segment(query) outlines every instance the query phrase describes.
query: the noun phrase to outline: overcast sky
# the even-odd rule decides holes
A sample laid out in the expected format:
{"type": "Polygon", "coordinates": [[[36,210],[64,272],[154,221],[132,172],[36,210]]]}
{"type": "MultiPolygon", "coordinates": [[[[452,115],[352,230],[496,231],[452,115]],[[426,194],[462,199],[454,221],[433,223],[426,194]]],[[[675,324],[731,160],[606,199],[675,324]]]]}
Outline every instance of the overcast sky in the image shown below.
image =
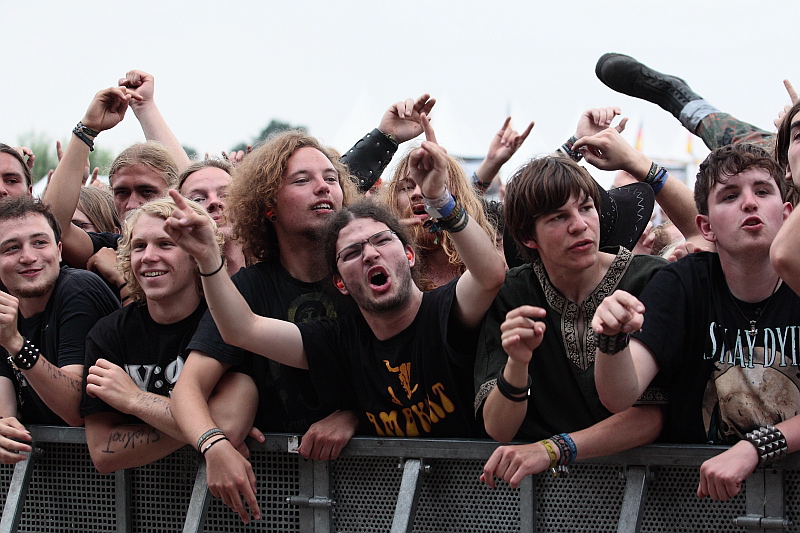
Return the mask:
{"type": "MultiPolygon", "coordinates": [[[[712,104],[760,127],[773,129],[772,120],[788,100],[781,82],[786,77],[800,85],[798,22],[800,3],[795,0],[767,1],[564,1],[532,0],[445,2],[305,1],[213,2],[209,0],[182,1],[89,2],[61,1],[4,2],[2,42],[4,75],[0,79],[0,140],[16,144],[20,135],[33,131],[66,140],[96,91],[112,85],[131,68],[142,69],[156,76],[156,102],[182,143],[203,152],[217,152],[256,135],[273,118],[304,126],[341,152],[377,124],[384,110],[395,101],[429,92],[440,100],[432,114],[440,143],[455,155],[480,156],[509,111],[520,131],[532,119],[537,126],[509,167],[533,155],[551,151],[573,133],[581,110],[617,104],[631,120],[624,136],[634,143],[640,125],[643,132],[643,151],[654,157],[684,160],[704,157],[706,152],[698,139],[687,154],[687,134],[675,119],[654,105],[613,92],[595,78],[596,59],[608,51],[627,53],[656,68],[682,77],[712,104]]],[[[98,145],[119,150],[143,137],[132,112],[120,126],[98,137],[98,145]]]]}

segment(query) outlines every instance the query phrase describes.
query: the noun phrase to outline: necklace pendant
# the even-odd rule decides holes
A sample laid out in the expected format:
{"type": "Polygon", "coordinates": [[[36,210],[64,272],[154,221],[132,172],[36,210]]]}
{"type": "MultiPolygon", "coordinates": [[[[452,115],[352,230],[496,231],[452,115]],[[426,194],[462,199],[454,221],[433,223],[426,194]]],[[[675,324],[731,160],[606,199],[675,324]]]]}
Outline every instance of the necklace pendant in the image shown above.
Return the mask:
{"type": "Polygon", "coordinates": [[[756,324],[757,320],[750,320],[750,328],[748,332],[748,336],[755,337],[757,333],[756,324]]]}

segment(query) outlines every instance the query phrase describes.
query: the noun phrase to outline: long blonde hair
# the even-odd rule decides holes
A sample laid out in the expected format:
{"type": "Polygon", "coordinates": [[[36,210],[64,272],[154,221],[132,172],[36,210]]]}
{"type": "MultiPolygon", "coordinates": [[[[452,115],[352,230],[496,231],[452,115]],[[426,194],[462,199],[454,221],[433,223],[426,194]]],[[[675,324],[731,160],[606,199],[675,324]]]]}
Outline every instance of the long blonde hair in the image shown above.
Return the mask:
{"type": "MultiPolygon", "coordinates": [[[[448,154],[448,173],[446,185],[453,197],[459,201],[472,219],[479,224],[494,242],[497,229],[490,223],[485,215],[482,202],[469,182],[465,173],[458,160],[448,154]]],[[[410,209],[402,210],[398,205],[398,199],[401,194],[409,194],[401,189],[401,182],[410,176],[409,165],[409,157],[416,148],[411,148],[403,156],[396,167],[391,181],[382,188],[379,198],[389,208],[393,215],[400,219],[407,218],[414,216],[410,209]]],[[[452,240],[448,232],[443,231],[438,234],[438,246],[442,249],[448,258],[449,263],[458,269],[461,274],[466,270],[452,240]]],[[[422,228],[417,225],[412,233],[415,241],[419,239],[419,232],[429,232],[428,228],[422,228]]],[[[423,285],[429,281],[423,265],[421,275],[423,285]]],[[[424,262],[425,249],[419,246],[415,246],[423,255],[424,262]]]]}
{"type": "MultiPolygon", "coordinates": [[[[124,276],[130,298],[135,301],[145,300],[145,295],[133,272],[131,265],[131,245],[134,227],[139,217],[143,215],[148,215],[166,220],[177,206],[171,198],[163,198],[146,203],[130,212],[126,219],[125,228],[117,252],[117,268],[124,276]]],[[[197,203],[187,199],[187,203],[192,210],[208,219],[216,231],[216,224],[207,212],[197,203]]],[[[216,238],[222,255],[223,236],[217,231],[216,238]]],[[[198,293],[202,295],[202,283],[198,273],[197,278],[198,293]]]]}

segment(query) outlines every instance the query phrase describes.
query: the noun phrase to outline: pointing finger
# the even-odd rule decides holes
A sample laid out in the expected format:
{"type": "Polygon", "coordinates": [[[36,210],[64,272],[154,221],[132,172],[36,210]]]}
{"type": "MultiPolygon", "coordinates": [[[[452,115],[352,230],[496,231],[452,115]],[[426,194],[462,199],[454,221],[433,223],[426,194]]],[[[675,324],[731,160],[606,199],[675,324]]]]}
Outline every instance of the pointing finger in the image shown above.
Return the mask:
{"type": "Polygon", "coordinates": [[[786,89],[790,97],[792,104],[797,103],[798,99],[798,97],[797,93],[793,87],[789,80],[784,80],[783,82],[786,89]]]}
{"type": "Polygon", "coordinates": [[[438,144],[436,139],[434,130],[426,113],[421,113],[420,117],[423,129],[425,133],[427,141],[438,144]]]}

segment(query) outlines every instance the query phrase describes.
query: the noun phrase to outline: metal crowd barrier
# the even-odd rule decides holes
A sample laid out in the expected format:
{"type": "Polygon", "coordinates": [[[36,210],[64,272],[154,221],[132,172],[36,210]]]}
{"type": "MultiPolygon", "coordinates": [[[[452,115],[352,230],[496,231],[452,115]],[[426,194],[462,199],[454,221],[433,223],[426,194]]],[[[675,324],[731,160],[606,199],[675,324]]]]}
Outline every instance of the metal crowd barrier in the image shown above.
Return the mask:
{"type": "Polygon", "coordinates": [[[695,497],[700,463],[722,451],[718,446],[648,446],[604,458],[575,463],[568,478],[554,478],[547,473],[527,477],[517,490],[502,482],[493,491],[478,481],[484,463],[498,444],[485,440],[352,439],[337,462],[309,462],[293,452],[296,436],[269,434],[266,443],[252,445],[251,461],[257,477],[257,495],[263,518],[245,526],[235,513],[208,492],[205,482],[205,464],[190,446],[148,466],[102,475],[95,471],[86,448],[83,428],[31,427],[35,448],[29,459],[14,465],[0,465],[0,496],[3,505],[0,532],[130,532],[134,531],[235,532],[265,531],[326,533],[331,532],[591,532],[747,532],[800,531],[800,461],[793,456],[771,468],[759,469],[747,479],[740,495],[724,503],[695,497]]]}

